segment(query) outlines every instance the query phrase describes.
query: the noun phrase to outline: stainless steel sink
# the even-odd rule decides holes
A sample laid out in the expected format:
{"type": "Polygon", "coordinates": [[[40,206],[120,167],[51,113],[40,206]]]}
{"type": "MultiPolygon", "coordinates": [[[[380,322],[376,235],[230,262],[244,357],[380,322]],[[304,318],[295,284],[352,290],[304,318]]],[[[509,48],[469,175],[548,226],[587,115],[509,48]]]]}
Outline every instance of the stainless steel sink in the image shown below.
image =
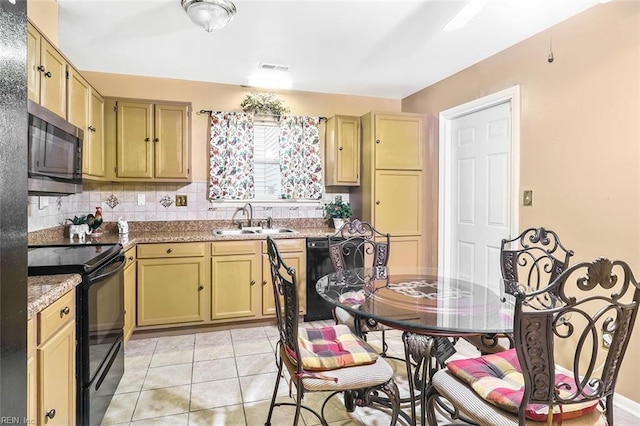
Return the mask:
{"type": "Polygon", "coordinates": [[[248,234],[255,234],[255,231],[251,230],[239,229],[218,229],[220,230],[215,230],[212,232],[216,235],[225,236],[230,236],[248,234]]]}
{"type": "Polygon", "coordinates": [[[281,234],[296,233],[296,231],[292,229],[286,228],[264,228],[262,229],[256,230],[257,235],[258,234],[281,234]]]}
{"type": "Polygon", "coordinates": [[[220,229],[212,231],[216,235],[224,236],[247,235],[253,235],[260,234],[264,235],[279,234],[285,234],[296,233],[296,231],[292,229],[286,228],[256,228],[258,229],[252,228],[254,229],[220,229]]]}

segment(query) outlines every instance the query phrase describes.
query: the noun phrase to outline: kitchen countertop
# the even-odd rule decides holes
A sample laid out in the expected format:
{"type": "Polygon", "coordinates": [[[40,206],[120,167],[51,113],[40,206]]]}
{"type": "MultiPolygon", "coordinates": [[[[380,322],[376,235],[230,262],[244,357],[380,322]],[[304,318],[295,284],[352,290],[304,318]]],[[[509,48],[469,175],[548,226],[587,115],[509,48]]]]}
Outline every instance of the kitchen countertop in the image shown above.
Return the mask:
{"type": "MultiPolygon", "coordinates": [[[[137,231],[122,235],[106,232],[101,237],[87,237],[83,243],[73,240],[74,244],[112,244],[121,243],[125,250],[140,244],[180,242],[205,242],[243,240],[266,240],[266,234],[246,234],[227,236],[214,235],[212,231],[181,231],[177,232],[165,231],[148,232],[144,231],[137,231]]],[[[81,282],[81,276],[77,274],[66,274],[62,275],[38,276],[28,277],[28,300],[27,315],[28,319],[47,307],[81,282]]],[[[296,229],[296,233],[274,234],[269,235],[274,239],[297,239],[311,237],[322,237],[336,233],[333,228],[302,228],[296,229]]],[[[55,234],[48,238],[39,238],[36,245],[63,245],[70,244],[70,240],[55,234]]]]}

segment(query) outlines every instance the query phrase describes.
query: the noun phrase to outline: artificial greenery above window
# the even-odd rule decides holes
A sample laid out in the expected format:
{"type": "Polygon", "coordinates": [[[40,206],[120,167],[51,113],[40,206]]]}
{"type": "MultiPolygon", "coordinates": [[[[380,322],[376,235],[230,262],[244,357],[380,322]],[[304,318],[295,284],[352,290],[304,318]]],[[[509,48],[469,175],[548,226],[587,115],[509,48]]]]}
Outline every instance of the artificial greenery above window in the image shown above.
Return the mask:
{"type": "Polygon", "coordinates": [[[250,92],[241,103],[240,105],[244,112],[256,114],[283,115],[287,114],[291,111],[284,104],[282,100],[276,97],[273,93],[257,92],[250,92]]]}

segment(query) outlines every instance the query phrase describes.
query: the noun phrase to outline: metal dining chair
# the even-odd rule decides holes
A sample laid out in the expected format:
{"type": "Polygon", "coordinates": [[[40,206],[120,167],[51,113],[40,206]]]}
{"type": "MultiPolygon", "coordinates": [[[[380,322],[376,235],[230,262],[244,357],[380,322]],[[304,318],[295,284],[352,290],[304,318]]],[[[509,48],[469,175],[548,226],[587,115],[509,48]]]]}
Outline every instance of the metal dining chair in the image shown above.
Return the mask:
{"type": "MultiPolygon", "coordinates": [[[[526,229],[513,239],[505,239],[501,240],[500,263],[503,285],[503,291],[507,294],[515,294],[518,290],[525,293],[540,289],[547,286],[557,278],[559,274],[568,268],[570,259],[574,252],[565,248],[562,244],[556,232],[543,227],[531,228],[526,229]],[[512,287],[516,284],[521,286],[520,290],[512,287]]],[[[464,338],[484,354],[498,352],[505,349],[499,342],[499,337],[505,337],[510,340],[511,348],[513,344],[512,336],[476,336],[464,338]]]]}
{"type": "Polygon", "coordinates": [[[278,369],[273,395],[265,425],[270,426],[274,408],[280,406],[296,406],[292,424],[297,426],[302,408],[317,417],[323,426],[328,426],[323,410],[332,396],[345,391],[345,405],[351,412],[354,407],[348,399],[346,394],[357,395],[356,405],[369,405],[377,400],[378,392],[384,393],[388,398],[383,406],[391,408],[391,426],[396,423],[400,409],[400,400],[398,388],[393,379],[394,370],[374,349],[343,325],[338,325],[320,328],[299,328],[299,308],[297,274],[295,270],[284,263],[273,240],[267,236],[267,248],[273,287],[279,338],[276,350],[276,361],[278,369]],[[283,376],[283,366],[287,369],[290,379],[290,385],[296,388],[296,403],[276,402],[280,380],[283,376]],[[326,392],[330,392],[322,405],[320,413],[302,404],[305,392],[326,392]]]}
{"type": "Polygon", "coordinates": [[[449,401],[440,407],[450,407],[453,420],[463,418],[477,425],[496,426],[540,424],[535,421],[566,426],[585,425],[614,425],[613,398],[617,378],[636,320],[640,298],[640,287],[626,262],[599,258],[591,262],[578,263],[562,272],[548,286],[526,293],[515,287],[514,334],[515,348],[477,358],[451,361],[433,376],[427,405],[429,424],[436,424],[435,407],[443,398],[449,401]]]}
{"type": "MultiPolygon", "coordinates": [[[[353,218],[348,221],[332,235],[328,237],[329,255],[335,272],[341,273],[345,270],[368,266],[372,267],[381,266],[386,266],[389,258],[390,242],[390,234],[384,234],[378,231],[369,223],[353,218]]],[[[370,318],[364,318],[353,314],[339,307],[335,307],[332,312],[337,324],[345,324],[357,335],[366,340],[367,333],[374,331],[381,331],[382,343],[382,356],[386,355],[388,348],[385,338],[385,330],[389,328],[370,318]]]]}

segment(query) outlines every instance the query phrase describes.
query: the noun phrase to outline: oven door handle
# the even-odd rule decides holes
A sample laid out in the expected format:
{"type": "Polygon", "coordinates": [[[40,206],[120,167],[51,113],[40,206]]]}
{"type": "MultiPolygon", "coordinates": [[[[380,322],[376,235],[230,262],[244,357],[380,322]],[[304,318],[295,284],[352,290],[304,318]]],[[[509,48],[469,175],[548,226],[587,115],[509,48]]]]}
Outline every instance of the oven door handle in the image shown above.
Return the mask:
{"type": "Polygon", "coordinates": [[[124,253],[120,253],[115,259],[105,266],[97,271],[100,275],[95,275],[96,273],[89,275],[89,284],[109,277],[118,273],[125,268],[126,260],[124,253]],[[106,270],[108,272],[102,272],[106,270]]]}

